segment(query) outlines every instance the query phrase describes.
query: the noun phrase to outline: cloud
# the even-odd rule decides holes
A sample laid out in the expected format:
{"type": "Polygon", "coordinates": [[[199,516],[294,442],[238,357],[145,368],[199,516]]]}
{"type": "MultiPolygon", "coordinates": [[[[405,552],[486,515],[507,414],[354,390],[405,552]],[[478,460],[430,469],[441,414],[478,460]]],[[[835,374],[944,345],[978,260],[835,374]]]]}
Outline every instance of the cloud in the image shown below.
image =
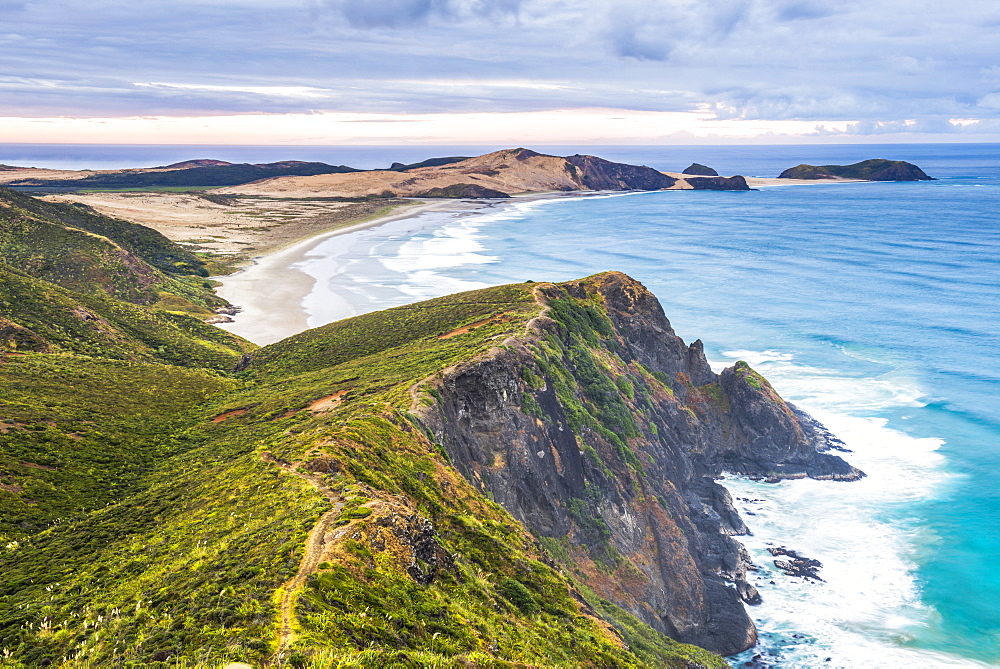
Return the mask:
{"type": "Polygon", "coordinates": [[[1000,117],[1000,56],[995,36],[1000,8],[993,0],[965,0],[961,12],[937,0],[840,0],[837,4],[815,0],[283,0],[90,0],[53,0],[43,3],[0,0],[4,21],[0,42],[0,72],[18,74],[0,81],[0,113],[19,116],[62,116],[289,113],[313,110],[368,113],[509,112],[602,107],[661,112],[707,110],[725,122],[803,122],[811,129],[835,121],[879,134],[914,131],[904,120],[917,118],[921,132],[955,133],[951,118],[978,119],[979,130],[1000,117]]]}
{"type": "Polygon", "coordinates": [[[341,10],[346,18],[355,26],[366,28],[377,27],[396,27],[425,21],[433,10],[435,3],[431,0],[347,0],[342,5],[341,10]]]}
{"type": "Polygon", "coordinates": [[[352,26],[363,28],[396,28],[422,25],[433,17],[456,20],[462,20],[472,18],[492,18],[504,15],[516,15],[522,0],[340,0],[330,3],[339,10],[352,26]]]}
{"type": "Polygon", "coordinates": [[[786,3],[778,8],[777,17],[780,21],[810,20],[829,17],[834,14],[834,10],[829,3],[825,3],[801,1],[786,3]]]}

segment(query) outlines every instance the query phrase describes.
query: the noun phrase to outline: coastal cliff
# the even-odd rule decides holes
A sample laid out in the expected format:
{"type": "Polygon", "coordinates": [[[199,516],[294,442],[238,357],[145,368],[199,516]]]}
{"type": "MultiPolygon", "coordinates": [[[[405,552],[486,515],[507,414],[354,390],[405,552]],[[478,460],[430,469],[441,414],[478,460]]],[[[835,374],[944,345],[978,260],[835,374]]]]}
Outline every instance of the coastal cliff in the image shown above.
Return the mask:
{"type": "MultiPolygon", "coordinates": [[[[171,340],[142,356],[126,357],[114,338],[91,336],[84,355],[53,334],[1,359],[0,494],[0,643],[12,668],[43,666],[71,656],[81,666],[246,662],[258,666],[534,666],[724,668],[719,655],[750,647],[757,634],[745,608],[760,597],[746,579],[749,559],[734,537],[746,531],[717,475],[734,472],[776,480],[805,476],[851,481],[862,474],[825,450],[839,443],[781,398],[745,363],[715,375],[697,342],[687,345],[674,334],[655,297],[628,276],[612,272],[562,284],[515,284],[470,291],[331,323],[244,354],[232,376],[211,371],[217,360],[175,360],[190,344],[171,340]]],[[[76,309],[74,292],[31,278],[12,284],[16,292],[60,297],[51,309],[76,309]]],[[[20,301],[0,312],[1,327],[20,343],[34,332],[20,301]]],[[[109,323],[120,304],[109,297],[83,304],[109,323]]]]}
{"type": "Polygon", "coordinates": [[[764,379],[742,362],[716,375],[706,362],[700,340],[688,346],[675,335],[656,298],[637,282],[616,272],[574,282],[539,286],[536,293],[547,310],[528,324],[528,336],[507,340],[493,355],[451,368],[438,382],[439,401],[419,413],[462,473],[530,529],[601,597],[612,601],[668,636],[727,655],[752,647],[757,633],[741,602],[759,604],[760,596],[746,578],[750,559],[733,536],[747,533],[726,490],[713,480],[725,472],[778,479],[804,477],[852,481],[864,475],[828,451],[839,443],[801,412],[783,401],[764,379]]]}

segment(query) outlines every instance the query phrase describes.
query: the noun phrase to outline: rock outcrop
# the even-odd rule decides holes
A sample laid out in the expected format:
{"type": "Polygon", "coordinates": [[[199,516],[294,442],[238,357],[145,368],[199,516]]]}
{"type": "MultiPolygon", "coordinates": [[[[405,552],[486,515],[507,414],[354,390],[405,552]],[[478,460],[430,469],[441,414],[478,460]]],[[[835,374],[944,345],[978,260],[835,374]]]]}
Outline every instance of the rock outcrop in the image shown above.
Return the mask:
{"type": "Polygon", "coordinates": [[[420,417],[464,476],[520,520],[600,597],[612,601],[668,636],[724,654],[739,652],[755,644],[756,630],[742,603],[759,604],[760,596],[747,581],[748,555],[733,536],[748,533],[726,489],[713,480],[726,472],[779,479],[805,477],[851,481],[864,475],[839,457],[823,452],[840,444],[813,421],[783,401],[764,379],[742,362],[716,375],[707,363],[700,340],[687,346],[673,331],[656,298],[639,283],[618,272],[562,284],[539,284],[535,294],[548,309],[529,323],[526,336],[508,339],[488,355],[447,370],[437,384],[438,402],[421,410],[420,417]]]}
{"type": "Polygon", "coordinates": [[[934,180],[921,169],[912,163],[882,159],[872,159],[849,165],[828,165],[818,166],[803,164],[784,170],[777,178],[816,180],[821,179],[851,179],[871,181],[909,181],[934,180]]]}
{"type": "Polygon", "coordinates": [[[688,175],[714,177],[719,176],[718,172],[713,168],[697,163],[692,163],[689,167],[685,168],[682,173],[688,175]]]}
{"type": "Polygon", "coordinates": [[[744,177],[739,175],[727,177],[716,176],[714,177],[690,177],[686,179],[687,183],[695,190],[747,191],[751,190],[744,177]]]}
{"type": "Polygon", "coordinates": [[[415,195],[415,197],[440,198],[508,198],[511,196],[506,193],[475,184],[460,183],[448,186],[433,188],[415,195]]]}
{"type": "Polygon", "coordinates": [[[567,163],[578,170],[577,175],[583,187],[590,190],[659,190],[671,187],[677,180],[651,168],[612,162],[595,156],[585,155],[573,155],[566,158],[567,163]]]}

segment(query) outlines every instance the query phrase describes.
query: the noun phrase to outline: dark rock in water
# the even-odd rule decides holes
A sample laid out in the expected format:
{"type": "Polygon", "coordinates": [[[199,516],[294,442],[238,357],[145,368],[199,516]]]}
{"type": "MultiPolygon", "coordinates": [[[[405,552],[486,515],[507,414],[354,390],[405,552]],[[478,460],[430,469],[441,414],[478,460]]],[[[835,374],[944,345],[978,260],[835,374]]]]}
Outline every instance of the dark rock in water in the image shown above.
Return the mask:
{"type": "Polygon", "coordinates": [[[576,557],[568,557],[597,593],[672,638],[730,656],[753,646],[758,636],[743,603],[759,603],[761,594],[746,580],[752,560],[734,536],[748,533],[728,491],[714,480],[724,472],[783,478],[812,477],[851,481],[864,475],[837,456],[817,451],[828,447],[827,437],[799,415],[744,361],[716,375],[708,364],[700,341],[688,345],[676,336],[657,299],[639,283],[622,274],[611,272],[559,285],[538,284],[536,296],[550,311],[530,321],[525,338],[509,339],[489,355],[451,368],[438,383],[439,402],[419,412],[419,419],[443,446],[455,467],[538,536],[569,542],[576,557]],[[614,385],[590,360],[573,330],[585,327],[584,322],[601,322],[601,345],[613,348],[618,387],[635,390],[630,399],[615,399],[614,385]],[[616,426],[616,430],[579,427],[563,399],[571,396],[616,426]],[[602,305],[591,317],[566,320],[574,305],[602,305]],[[606,577],[604,567],[630,574],[626,584],[606,577]],[[569,383],[558,368],[590,376],[569,383]]]}
{"type": "Polygon", "coordinates": [[[751,660],[739,665],[744,669],[773,669],[774,665],[768,662],[762,654],[755,654],[751,660]]]}
{"type": "Polygon", "coordinates": [[[569,163],[568,168],[576,170],[575,175],[585,188],[596,190],[657,190],[667,188],[675,184],[677,180],[649,167],[617,163],[589,155],[571,155],[564,159],[569,163]]]}
{"type": "Polygon", "coordinates": [[[683,170],[683,174],[712,177],[719,176],[718,172],[712,168],[698,163],[691,163],[693,164],[683,170]]]}
{"type": "Polygon", "coordinates": [[[783,571],[786,575],[815,580],[820,581],[824,581],[817,572],[822,566],[820,561],[802,556],[795,551],[783,547],[767,548],[771,555],[777,557],[781,556],[791,558],[788,560],[773,560],[775,566],[783,571]]]}
{"type": "Polygon", "coordinates": [[[729,177],[691,177],[686,180],[695,190],[747,191],[751,190],[743,176],[737,175],[729,177]]]}
{"type": "Polygon", "coordinates": [[[509,194],[482,186],[477,184],[460,183],[442,187],[433,188],[415,195],[414,197],[443,198],[510,198],[509,194]]]}
{"type": "Polygon", "coordinates": [[[830,165],[818,166],[803,164],[784,170],[778,178],[815,180],[840,178],[873,181],[909,181],[934,180],[916,165],[903,161],[894,161],[883,159],[872,159],[849,165],[830,165]]]}

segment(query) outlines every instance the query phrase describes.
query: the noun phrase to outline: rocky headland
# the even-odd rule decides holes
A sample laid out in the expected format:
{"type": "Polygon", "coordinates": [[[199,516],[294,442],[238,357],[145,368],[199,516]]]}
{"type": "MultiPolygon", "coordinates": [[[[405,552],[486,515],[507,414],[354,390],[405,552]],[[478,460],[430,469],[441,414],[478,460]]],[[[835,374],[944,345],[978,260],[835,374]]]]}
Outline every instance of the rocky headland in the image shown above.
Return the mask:
{"type": "MultiPolygon", "coordinates": [[[[0,171],[0,182],[14,188],[43,192],[64,192],[99,189],[121,190],[213,188],[219,193],[307,197],[371,198],[394,197],[494,198],[532,192],[559,191],[690,189],[711,190],[739,190],[738,182],[701,181],[697,186],[687,183],[688,174],[670,175],[649,167],[613,162],[592,155],[552,156],[518,147],[474,157],[441,157],[408,164],[395,162],[386,170],[362,170],[342,165],[289,160],[263,164],[236,164],[210,159],[188,160],[160,167],[112,170],[78,171],[7,167],[0,171]]],[[[696,176],[718,177],[717,173],[701,171],[696,176]]]]}
{"type": "MultiPolygon", "coordinates": [[[[728,472],[775,480],[805,477],[849,482],[863,475],[833,452],[843,445],[783,398],[745,362],[713,373],[698,341],[688,345],[675,335],[656,298],[638,282],[616,271],[559,284],[529,282],[476,290],[342,320],[260,348],[176,311],[180,296],[212,306],[201,260],[154,232],[77,207],[0,190],[5,236],[0,245],[0,523],[0,644],[11,667],[49,666],[71,656],[82,666],[189,664],[428,666],[588,666],[724,668],[720,656],[752,647],[757,634],[746,608],[761,599],[747,579],[749,557],[735,538],[748,531],[717,477],[728,472]],[[145,281],[160,292],[146,296],[122,288],[145,281]],[[83,270],[123,282],[77,279],[83,270]],[[137,275],[132,279],[111,263],[126,262],[137,275]]],[[[592,179],[656,179],[582,159],[578,169],[592,179]]],[[[789,570],[813,567],[786,551],[789,570]]]]}
{"type": "Polygon", "coordinates": [[[840,444],[805,414],[783,401],[764,379],[743,362],[716,375],[706,362],[700,340],[688,346],[675,335],[656,298],[637,282],[616,272],[574,282],[536,287],[536,294],[546,310],[530,322],[525,337],[505,340],[503,349],[447,370],[436,384],[438,401],[418,414],[466,478],[505,508],[535,534],[601,597],[610,600],[666,635],[728,655],[753,646],[757,633],[743,605],[760,603],[760,596],[747,579],[750,558],[734,537],[748,532],[727,491],[714,480],[724,472],[778,479],[804,477],[852,482],[864,475],[830,451],[840,444]]]}

